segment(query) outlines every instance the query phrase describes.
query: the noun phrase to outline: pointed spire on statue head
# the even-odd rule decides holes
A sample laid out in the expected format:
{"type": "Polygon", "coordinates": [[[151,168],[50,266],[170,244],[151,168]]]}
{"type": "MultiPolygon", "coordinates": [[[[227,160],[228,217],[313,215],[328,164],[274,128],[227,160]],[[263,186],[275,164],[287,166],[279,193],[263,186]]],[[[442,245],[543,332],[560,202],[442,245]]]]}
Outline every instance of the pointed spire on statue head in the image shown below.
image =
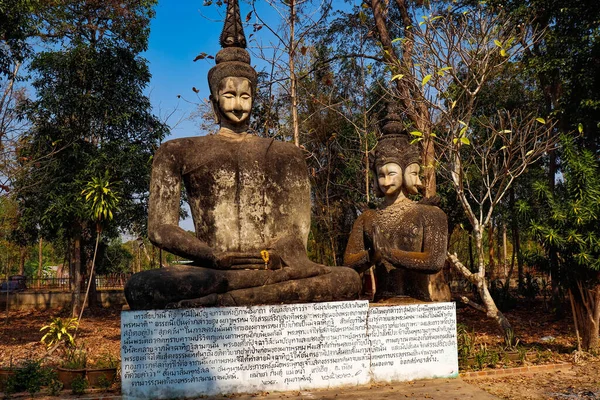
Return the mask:
{"type": "Polygon", "coordinates": [[[238,1],[239,0],[227,0],[227,11],[223,29],[220,38],[220,43],[223,48],[232,47],[246,48],[246,40],[243,29],[238,1]]]}
{"type": "Polygon", "coordinates": [[[212,98],[216,98],[220,82],[227,77],[240,77],[248,79],[251,85],[252,91],[256,91],[258,78],[257,73],[251,64],[251,60],[250,55],[246,49],[246,39],[244,35],[238,0],[227,0],[227,13],[224,24],[223,30],[220,37],[220,42],[222,49],[216,54],[215,61],[216,65],[208,71],[208,80],[212,98]]]}
{"type": "Polygon", "coordinates": [[[408,134],[404,125],[398,109],[398,105],[393,101],[389,101],[386,108],[386,115],[383,121],[382,131],[383,135],[398,135],[403,134],[408,135],[408,134]]]}
{"type": "MultiPolygon", "coordinates": [[[[395,163],[399,165],[403,171],[412,163],[420,163],[421,157],[418,144],[412,144],[406,126],[402,120],[401,113],[396,102],[390,101],[387,106],[386,115],[383,120],[381,130],[383,134],[373,152],[371,159],[371,168],[375,176],[377,176],[377,169],[382,166],[388,163],[395,163]]],[[[376,190],[377,197],[382,197],[383,193],[376,190]]],[[[375,188],[379,187],[376,183],[375,188]]]]}

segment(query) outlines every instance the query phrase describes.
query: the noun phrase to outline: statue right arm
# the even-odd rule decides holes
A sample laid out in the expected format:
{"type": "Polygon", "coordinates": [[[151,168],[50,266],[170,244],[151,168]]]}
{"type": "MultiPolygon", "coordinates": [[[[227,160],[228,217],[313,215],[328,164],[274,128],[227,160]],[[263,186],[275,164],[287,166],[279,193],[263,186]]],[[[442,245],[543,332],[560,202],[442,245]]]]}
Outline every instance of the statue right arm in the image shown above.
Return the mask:
{"type": "Polygon", "coordinates": [[[208,245],[179,227],[179,219],[181,195],[182,161],[185,157],[185,147],[181,141],[176,140],[163,143],[155,153],[152,168],[148,217],[148,235],[151,242],[155,245],[176,255],[208,265],[216,265],[216,258],[213,250],[208,245]]]}

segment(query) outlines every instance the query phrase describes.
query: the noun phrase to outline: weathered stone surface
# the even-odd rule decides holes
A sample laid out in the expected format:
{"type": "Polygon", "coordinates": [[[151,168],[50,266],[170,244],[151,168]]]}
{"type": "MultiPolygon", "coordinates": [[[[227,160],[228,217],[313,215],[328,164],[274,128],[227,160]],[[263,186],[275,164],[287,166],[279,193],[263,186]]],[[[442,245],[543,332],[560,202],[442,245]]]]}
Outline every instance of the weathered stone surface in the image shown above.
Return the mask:
{"type": "Polygon", "coordinates": [[[220,305],[243,305],[356,299],[360,290],[360,278],[352,269],[327,267],[311,262],[305,253],[310,224],[310,188],[306,164],[301,150],[292,144],[247,134],[253,95],[256,88],[256,73],[250,65],[250,57],[246,50],[237,1],[230,1],[222,42],[225,47],[216,56],[217,65],[209,72],[212,104],[221,127],[217,135],[172,140],[163,144],[154,155],[150,192],[148,232],[150,240],[157,246],[192,261],[190,265],[147,271],[134,275],[126,286],[125,293],[131,309],[220,305]],[[195,236],[179,228],[179,217],[182,183],[185,187],[195,228],[195,236]]]}
{"type": "Polygon", "coordinates": [[[445,263],[447,248],[447,217],[443,211],[426,200],[419,203],[413,201],[407,196],[417,194],[421,184],[419,177],[419,152],[415,145],[411,145],[407,133],[400,133],[401,125],[392,114],[384,128],[384,135],[375,149],[372,168],[375,178],[376,195],[385,199],[381,208],[377,210],[367,210],[359,216],[353,227],[344,257],[344,264],[362,273],[375,265],[376,298],[404,295],[411,296],[424,301],[450,301],[449,288],[440,272],[445,263]]]}

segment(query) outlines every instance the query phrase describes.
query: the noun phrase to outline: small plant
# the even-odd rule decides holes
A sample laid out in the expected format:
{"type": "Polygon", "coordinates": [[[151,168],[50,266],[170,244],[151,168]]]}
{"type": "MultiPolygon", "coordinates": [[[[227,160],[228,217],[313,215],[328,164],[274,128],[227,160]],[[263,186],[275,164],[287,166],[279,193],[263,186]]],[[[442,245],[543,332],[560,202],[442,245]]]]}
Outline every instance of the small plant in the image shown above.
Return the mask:
{"type": "Polygon", "coordinates": [[[26,360],[19,368],[15,369],[15,375],[9,378],[6,384],[5,393],[12,393],[26,391],[33,395],[34,394],[40,391],[41,387],[47,385],[53,377],[52,375],[53,371],[49,368],[43,367],[40,361],[36,360],[26,360]]]}
{"type": "Polygon", "coordinates": [[[551,350],[543,350],[537,349],[536,352],[537,363],[541,364],[546,363],[552,359],[553,355],[551,350]]]}
{"type": "Polygon", "coordinates": [[[528,299],[533,300],[540,292],[540,285],[538,280],[528,271],[525,276],[524,282],[519,285],[519,293],[524,297],[528,299]]]}
{"type": "Polygon", "coordinates": [[[520,342],[520,340],[516,338],[515,332],[511,329],[506,332],[506,334],[504,338],[505,345],[503,349],[505,351],[513,351],[517,350],[517,348],[520,342]]]}
{"type": "Polygon", "coordinates": [[[65,350],[65,355],[61,366],[66,369],[85,369],[87,366],[87,353],[83,347],[79,348],[69,348],[65,350]]]}
{"type": "Polygon", "coordinates": [[[481,344],[480,347],[479,351],[476,352],[474,356],[475,365],[477,369],[482,370],[488,363],[488,356],[489,356],[488,352],[487,347],[485,344],[481,344]]]}
{"type": "Polygon", "coordinates": [[[500,355],[498,352],[494,351],[490,352],[489,352],[488,356],[487,365],[490,367],[496,367],[500,360],[500,355]]]}
{"type": "Polygon", "coordinates": [[[107,352],[107,353],[102,354],[98,359],[95,364],[95,367],[99,369],[112,368],[117,368],[119,364],[119,360],[111,354],[107,352]]]}
{"type": "Polygon", "coordinates": [[[522,365],[525,363],[527,354],[527,349],[523,348],[519,348],[518,351],[519,356],[519,360],[522,365]]]}
{"type": "Polygon", "coordinates": [[[111,387],[112,383],[105,375],[103,375],[98,378],[98,386],[101,390],[106,391],[111,387]]]}
{"type": "Polygon", "coordinates": [[[87,381],[84,377],[78,376],[72,381],[71,385],[73,394],[78,395],[84,394],[88,386],[88,382],[87,381]]]}
{"type": "Polygon", "coordinates": [[[77,328],[78,324],[77,318],[73,318],[63,319],[59,317],[56,317],[51,319],[50,323],[42,327],[39,331],[47,331],[40,341],[45,344],[48,348],[57,347],[63,343],[68,347],[75,347],[75,343],[74,336],[69,332],[77,328]]]}
{"type": "Polygon", "coordinates": [[[52,379],[48,384],[48,390],[50,395],[53,396],[59,396],[63,388],[63,383],[57,379],[52,379]]]}
{"type": "Polygon", "coordinates": [[[457,335],[458,353],[459,359],[464,360],[471,356],[474,346],[475,336],[473,331],[469,331],[466,325],[458,323],[457,326],[457,335]]]}

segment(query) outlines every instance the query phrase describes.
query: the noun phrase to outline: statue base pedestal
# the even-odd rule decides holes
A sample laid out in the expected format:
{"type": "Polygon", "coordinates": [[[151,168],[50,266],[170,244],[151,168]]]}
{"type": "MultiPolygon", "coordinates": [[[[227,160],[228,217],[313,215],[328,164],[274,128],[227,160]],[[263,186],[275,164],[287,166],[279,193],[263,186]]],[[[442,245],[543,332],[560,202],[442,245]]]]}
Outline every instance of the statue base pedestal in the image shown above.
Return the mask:
{"type": "Polygon", "coordinates": [[[164,399],[194,397],[219,394],[301,390],[363,384],[380,381],[401,381],[441,377],[456,377],[458,373],[455,303],[432,303],[370,307],[366,300],[341,302],[235,307],[137,311],[123,311],[121,317],[122,398],[164,399]]]}

